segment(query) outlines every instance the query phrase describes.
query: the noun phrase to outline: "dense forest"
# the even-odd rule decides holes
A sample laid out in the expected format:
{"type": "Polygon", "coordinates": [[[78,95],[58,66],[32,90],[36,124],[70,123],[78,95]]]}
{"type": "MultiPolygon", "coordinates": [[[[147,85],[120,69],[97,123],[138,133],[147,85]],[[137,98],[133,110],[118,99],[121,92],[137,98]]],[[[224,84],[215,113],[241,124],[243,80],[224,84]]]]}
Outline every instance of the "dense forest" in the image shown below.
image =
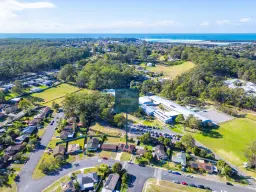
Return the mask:
{"type": "Polygon", "coordinates": [[[57,69],[66,64],[88,57],[89,53],[88,48],[79,48],[58,46],[62,43],[57,42],[35,41],[30,40],[24,41],[19,40],[13,41],[0,41],[0,80],[5,80],[16,76],[25,72],[39,72],[42,70],[57,69]]]}

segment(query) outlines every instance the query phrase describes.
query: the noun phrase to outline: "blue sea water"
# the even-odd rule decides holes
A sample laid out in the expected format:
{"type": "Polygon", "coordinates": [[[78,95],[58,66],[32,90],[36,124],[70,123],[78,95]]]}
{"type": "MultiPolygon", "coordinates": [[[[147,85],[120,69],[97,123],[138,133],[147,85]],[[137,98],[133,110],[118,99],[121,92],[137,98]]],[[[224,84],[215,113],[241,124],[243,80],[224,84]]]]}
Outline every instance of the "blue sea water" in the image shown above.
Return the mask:
{"type": "Polygon", "coordinates": [[[229,33],[209,34],[174,34],[106,34],[86,34],[78,33],[80,34],[71,33],[67,34],[47,33],[0,33],[0,38],[35,38],[44,39],[67,38],[134,38],[143,39],[151,41],[169,41],[167,40],[178,41],[182,40],[185,41],[227,41],[232,42],[247,41],[245,42],[252,41],[256,41],[256,33],[251,33],[241,34],[233,33],[227,34],[229,33]]]}

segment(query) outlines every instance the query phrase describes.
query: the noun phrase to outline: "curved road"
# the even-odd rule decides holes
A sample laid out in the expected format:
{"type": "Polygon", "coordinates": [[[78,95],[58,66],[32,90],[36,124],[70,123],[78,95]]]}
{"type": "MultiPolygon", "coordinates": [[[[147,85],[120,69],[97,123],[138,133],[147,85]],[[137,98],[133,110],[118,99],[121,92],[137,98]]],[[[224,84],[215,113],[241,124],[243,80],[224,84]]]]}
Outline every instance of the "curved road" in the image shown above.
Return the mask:
{"type": "MultiPolygon", "coordinates": [[[[32,177],[33,171],[35,168],[44,152],[45,148],[48,144],[54,133],[57,123],[56,124],[57,119],[62,117],[65,115],[62,113],[58,113],[54,118],[55,123],[53,125],[49,125],[44,135],[41,140],[41,148],[32,153],[28,162],[24,166],[20,174],[20,180],[17,184],[19,192],[31,192],[29,191],[37,192],[41,191],[54,182],[60,178],[74,171],[84,168],[89,167],[93,167],[102,163],[112,165],[118,161],[110,160],[102,160],[95,157],[80,161],[74,163],[80,166],[74,166],[74,164],[70,164],[70,165],[61,169],[57,174],[53,175],[46,176],[38,180],[33,180],[32,177]]],[[[130,174],[133,175],[131,185],[130,183],[129,190],[131,192],[137,192],[142,191],[145,181],[149,178],[157,178],[170,181],[177,180],[181,182],[184,181],[188,183],[192,183],[198,185],[200,184],[209,187],[214,190],[221,192],[221,190],[236,192],[245,191],[252,191],[254,190],[245,187],[235,186],[228,186],[224,183],[211,181],[199,178],[189,178],[185,176],[181,175],[181,176],[170,174],[166,171],[159,169],[151,167],[141,167],[134,164],[130,164],[122,162],[125,169],[127,169],[130,174]]]]}

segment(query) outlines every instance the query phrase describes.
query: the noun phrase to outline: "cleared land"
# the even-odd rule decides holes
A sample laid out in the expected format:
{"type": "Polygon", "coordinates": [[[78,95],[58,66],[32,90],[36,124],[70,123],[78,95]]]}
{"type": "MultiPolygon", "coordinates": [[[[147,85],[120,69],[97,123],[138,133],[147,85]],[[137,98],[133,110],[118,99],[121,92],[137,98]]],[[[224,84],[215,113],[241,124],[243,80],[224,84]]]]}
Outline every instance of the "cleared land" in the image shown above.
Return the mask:
{"type": "Polygon", "coordinates": [[[71,93],[75,92],[79,90],[79,88],[71,85],[69,84],[64,83],[46,90],[39,93],[35,93],[31,95],[32,97],[36,98],[39,102],[40,103],[47,104],[45,105],[51,106],[51,104],[53,101],[53,100],[57,103],[61,104],[62,100],[63,100],[65,95],[71,93]]]}
{"type": "Polygon", "coordinates": [[[194,67],[195,65],[194,63],[187,61],[189,62],[184,62],[183,64],[172,66],[157,65],[154,67],[146,67],[146,69],[150,71],[159,73],[163,72],[164,76],[167,77],[174,78],[179,75],[187,71],[188,71],[194,67]]]}
{"type": "Polygon", "coordinates": [[[207,190],[197,189],[199,188],[194,188],[178,184],[175,184],[171,182],[162,180],[157,185],[156,179],[149,179],[145,184],[143,191],[144,192],[178,192],[203,192],[207,190]]]}

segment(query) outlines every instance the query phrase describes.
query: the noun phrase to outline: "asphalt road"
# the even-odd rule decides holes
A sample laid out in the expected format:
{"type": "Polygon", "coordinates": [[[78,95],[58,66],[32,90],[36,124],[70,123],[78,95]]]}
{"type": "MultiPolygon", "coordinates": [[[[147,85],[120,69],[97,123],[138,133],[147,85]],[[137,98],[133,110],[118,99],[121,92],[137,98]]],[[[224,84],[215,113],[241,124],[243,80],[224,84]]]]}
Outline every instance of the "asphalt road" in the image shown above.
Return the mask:
{"type": "MultiPolygon", "coordinates": [[[[41,143],[40,147],[33,152],[32,153],[28,161],[24,166],[21,172],[20,173],[21,182],[18,183],[18,187],[22,189],[21,190],[25,189],[25,187],[29,185],[30,180],[32,179],[32,175],[33,171],[35,168],[44,152],[45,149],[51,139],[58,124],[56,121],[59,120],[56,118],[62,118],[64,117],[64,113],[57,113],[54,118],[53,120],[55,121],[53,125],[48,125],[44,134],[42,138],[41,139],[41,143]]],[[[25,190],[23,191],[27,191],[29,190],[25,190]]],[[[31,191],[33,191],[32,189],[31,191]]]]}

